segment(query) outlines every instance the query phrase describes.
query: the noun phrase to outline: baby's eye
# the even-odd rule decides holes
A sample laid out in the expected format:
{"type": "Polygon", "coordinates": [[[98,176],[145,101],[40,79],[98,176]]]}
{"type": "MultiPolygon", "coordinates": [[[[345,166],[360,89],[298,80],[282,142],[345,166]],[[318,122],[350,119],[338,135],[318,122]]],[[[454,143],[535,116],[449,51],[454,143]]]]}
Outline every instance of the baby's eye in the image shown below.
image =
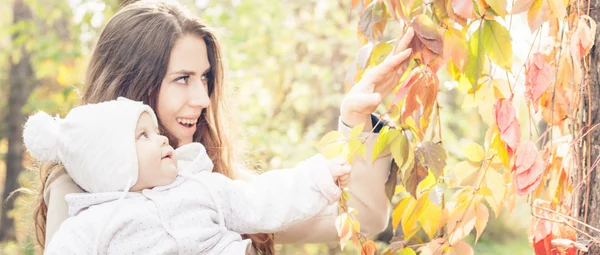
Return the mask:
{"type": "Polygon", "coordinates": [[[149,138],[149,136],[145,131],[143,132],[138,135],[138,139],[142,138],[147,139],[149,138]]]}

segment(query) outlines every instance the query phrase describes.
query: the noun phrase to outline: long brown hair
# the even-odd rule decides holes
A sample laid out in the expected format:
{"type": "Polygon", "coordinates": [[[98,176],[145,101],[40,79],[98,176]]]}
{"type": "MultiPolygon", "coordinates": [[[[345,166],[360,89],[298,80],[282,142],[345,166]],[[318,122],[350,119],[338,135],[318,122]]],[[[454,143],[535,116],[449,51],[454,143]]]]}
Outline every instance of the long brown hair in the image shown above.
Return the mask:
{"type": "MultiPolygon", "coordinates": [[[[228,133],[224,128],[227,115],[223,85],[223,67],[219,44],[213,32],[197,18],[190,15],[179,5],[154,1],[139,1],[125,6],[111,18],[101,32],[88,66],[82,100],[83,104],[113,100],[119,97],[124,97],[149,104],[156,112],[158,94],[168,66],[171,51],[177,39],[184,35],[193,35],[203,39],[206,44],[210,69],[208,73],[208,89],[211,102],[209,107],[203,111],[193,141],[203,143],[214,165],[213,171],[232,177],[233,155],[228,133]]],[[[47,207],[42,197],[35,216],[38,242],[44,246],[47,207]]],[[[254,247],[263,254],[273,254],[273,237],[268,234],[247,235],[253,242],[254,247]]],[[[178,142],[159,121],[159,129],[168,137],[172,146],[176,148],[178,142]]],[[[46,166],[41,170],[43,196],[45,179],[56,166],[50,167],[46,166]]]]}

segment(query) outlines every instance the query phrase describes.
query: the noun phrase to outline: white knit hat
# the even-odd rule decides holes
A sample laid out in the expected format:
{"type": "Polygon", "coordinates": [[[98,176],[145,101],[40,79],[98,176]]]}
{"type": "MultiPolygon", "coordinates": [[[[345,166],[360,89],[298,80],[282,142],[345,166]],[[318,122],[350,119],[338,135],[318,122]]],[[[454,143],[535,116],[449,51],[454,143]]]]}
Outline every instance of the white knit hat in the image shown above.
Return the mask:
{"type": "Polygon", "coordinates": [[[62,163],[68,173],[81,188],[91,193],[102,192],[113,192],[127,190],[137,182],[138,176],[138,165],[135,141],[135,133],[136,125],[140,115],[144,112],[149,112],[157,126],[157,119],[151,108],[145,104],[120,97],[116,100],[80,106],[72,109],[64,119],[53,117],[41,111],[30,117],[25,124],[23,138],[28,152],[35,158],[43,162],[62,163]]]}

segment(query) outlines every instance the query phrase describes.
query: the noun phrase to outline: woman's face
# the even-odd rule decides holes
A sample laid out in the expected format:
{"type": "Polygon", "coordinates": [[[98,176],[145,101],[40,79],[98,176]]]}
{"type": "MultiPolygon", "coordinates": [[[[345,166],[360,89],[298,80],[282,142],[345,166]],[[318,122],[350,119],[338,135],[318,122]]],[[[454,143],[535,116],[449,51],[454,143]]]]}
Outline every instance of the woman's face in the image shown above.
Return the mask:
{"type": "Polygon", "coordinates": [[[181,38],[177,39],[171,53],[166,74],[162,82],[159,92],[156,112],[159,119],[167,130],[179,141],[179,146],[192,142],[193,136],[196,130],[196,124],[203,110],[209,106],[210,102],[208,91],[206,74],[210,69],[210,64],[207,55],[206,45],[203,39],[194,35],[183,35],[181,38]]]}

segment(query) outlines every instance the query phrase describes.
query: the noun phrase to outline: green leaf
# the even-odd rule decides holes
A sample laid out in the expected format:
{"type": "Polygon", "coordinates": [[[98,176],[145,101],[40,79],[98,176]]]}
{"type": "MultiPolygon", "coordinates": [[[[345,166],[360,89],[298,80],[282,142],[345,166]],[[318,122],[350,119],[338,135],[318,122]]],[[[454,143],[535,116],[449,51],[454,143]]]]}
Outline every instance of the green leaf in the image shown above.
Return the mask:
{"type": "Polygon", "coordinates": [[[502,68],[510,72],[512,65],[512,61],[513,55],[511,39],[510,34],[506,27],[494,20],[485,20],[483,28],[483,39],[484,47],[486,52],[493,61],[502,68]]]}
{"type": "Polygon", "coordinates": [[[405,132],[398,131],[398,135],[390,145],[391,154],[399,168],[402,177],[405,175],[406,170],[413,168],[414,158],[414,154],[410,146],[408,139],[404,133],[405,132]]]}
{"type": "Polygon", "coordinates": [[[465,69],[465,74],[472,86],[473,91],[477,90],[478,81],[484,66],[484,56],[483,33],[483,29],[481,25],[471,36],[469,40],[469,54],[465,69]]]}
{"type": "Polygon", "coordinates": [[[372,153],[372,160],[373,162],[380,156],[383,151],[385,153],[383,154],[388,154],[390,150],[388,145],[395,140],[399,133],[400,132],[396,129],[390,129],[389,126],[385,126],[380,130],[378,138],[373,146],[372,153]]]}
{"type": "Polygon", "coordinates": [[[317,150],[326,158],[329,159],[339,155],[342,151],[342,149],[346,140],[344,136],[338,131],[333,131],[326,134],[319,142],[316,146],[317,150]]]}
{"type": "Polygon", "coordinates": [[[418,144],[416,151],[416,154],[420,162],[432,172],[436,178],[440,176],[443,172],[444,167],[446,166],[446,162],[447,156],[445,150],[440,143],[435,143],[426,141],[418,144]]]}

